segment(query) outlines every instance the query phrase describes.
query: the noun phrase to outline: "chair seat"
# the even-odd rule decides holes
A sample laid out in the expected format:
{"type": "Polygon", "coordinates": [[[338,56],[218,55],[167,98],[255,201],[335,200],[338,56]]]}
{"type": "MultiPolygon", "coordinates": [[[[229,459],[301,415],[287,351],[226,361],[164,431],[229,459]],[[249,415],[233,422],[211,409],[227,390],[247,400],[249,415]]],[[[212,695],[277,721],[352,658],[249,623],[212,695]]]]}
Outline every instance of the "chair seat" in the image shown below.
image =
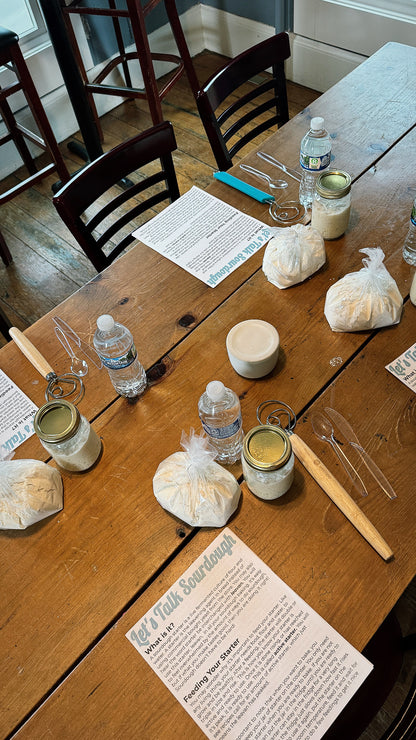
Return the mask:
{"type": "Polygon", "coordinates": [[[18,35],[14,32],[1,26],[0,27],[0,51],[6,48],[12,44],[17,43],[19,39],[18,35]]]}

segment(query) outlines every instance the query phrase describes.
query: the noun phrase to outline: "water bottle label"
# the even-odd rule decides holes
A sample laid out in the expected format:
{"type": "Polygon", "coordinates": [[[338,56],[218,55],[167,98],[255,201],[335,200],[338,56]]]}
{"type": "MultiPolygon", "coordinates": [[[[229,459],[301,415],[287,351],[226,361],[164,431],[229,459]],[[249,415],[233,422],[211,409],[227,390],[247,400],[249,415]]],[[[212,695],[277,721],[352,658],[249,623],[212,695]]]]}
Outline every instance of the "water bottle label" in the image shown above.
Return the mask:
{"type": "Polygon", "coordinates": [[[240,414],[232,423],[226,426],[222,427],[215,427],[208,425],[205,421],[201,419],[202,426],[207,435],[215,439],[225,439],[231,437],[239,432],[242,425],[242,419],[240,414]]]}
{"type": "Polygon", "coordinates": [[[303,168],[310,171],[316,172],[321,171],[325,169],[329,166],[330,162],[330,152],[320,157],[312,157],[308,155],[301,152],[300,155],[300,163],[303,168]]]}
{"type": "Polygon", "coordinates": [[[413,205],[412,211],[411,214],[411,221],[416,227],[416,205],[413,205]]]}
{"type": "Polygon", "coordinates": [[[137,352],[133,343],[127,353],[121,356],[117,357],[107,357],[100,355],[102,361],[104,366],[112,370],[123,369],[129,366],[133,363],[137,356],[137,352]]]}

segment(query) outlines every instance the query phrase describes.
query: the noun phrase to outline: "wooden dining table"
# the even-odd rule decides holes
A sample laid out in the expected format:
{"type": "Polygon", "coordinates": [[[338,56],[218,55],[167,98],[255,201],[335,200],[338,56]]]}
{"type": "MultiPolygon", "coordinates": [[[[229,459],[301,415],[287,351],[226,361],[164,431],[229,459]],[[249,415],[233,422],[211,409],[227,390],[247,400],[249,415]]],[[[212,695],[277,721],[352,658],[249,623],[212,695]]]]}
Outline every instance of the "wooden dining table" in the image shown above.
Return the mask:
{"type": "MultiPolygon", "coordinates": [[[[154,497],[152,483],[159,462],[180,448],[182,430],[201,429],[196,404],[208,381],[219,378],[240,397],[245,432],[257,424],[256,408],[267,399],[278,399],[290,405],[297,416],[296,431],[347,489],[348,483],[329,446],[314,436],[310,421],[311,411],[334,407],[350,421],[360,440],[393,485],[398,497],[390,501],[370,476],[366,478],[368,493],[358,504],[392,548],[395,557],[386,563],[357,531],[297,460],[293,485],[283,498],[267,503],[255,497],[243,482],[240,462],[228,467],[241,483],[242,501],[227,525],[300,596],[356,648],[362,652],[412,580],[416,571],[414,484],[416,477],[416,408],[414,392],[385,369],[415,342],[416,309],[408,299],[413,270],[402,258],[402,247],[416,190],[414,177],[416,48],[390,42],[265,141],[260,148],[292,167],[298,167],[299,144],[312,116],[322,115],[332,138],[332,165],[352,174],[352,209],[348,230],[340,239],[325,242],[326,264],[305,282],[282,291],[267,281],[262,269],[263,248],[213,289],[141,243],[24,332],[58,372],[69,363],[54,335],[52,316],[62,317],[85,341],[91,342],[97,316],[107,312],[130,328],[151,382],[146,393],[134,403],[116,394],[105,371],[91,366],[85,380],[85,395],[78,406],[103,440],[103,455],[96,467],[83,474],[61,472],[64,485],[64,507],[59,513],[25,530],[1,530],[0,737],[27,738],[146,738],[203,737],[203,732],[123,636],[218,535],[217,528],[194,528],[165,511],[154,497]],[[382,247],[386,266],[404,298],[400,323],[383,329],[342,333],[332,332],[323,312],[327,289],[345,274],[362,268],[362,247],[382,247]],[[263,319],[275,325],[280,335],[280,356],[272,374],[253,381],[238,375],[229,364],[225,342],[230,327],[247,318],[263,319]]],[[[0,351],[0,368],[39,406],[44,403],[45,382],[12,341],[0,351]]],[[[267,207],[214,180],[208,191],[220,199],[272,226],[267,207]]],[[[55,465],[34,435],[15,450],[15,459],[34,458],[55,465]]],[[[285,197],[296,199],[298,184],[290,179],[285,197]]],[[[258,167],[261,161],[253,148],[244,161],[258,167]]],[[[236,165],[230,173],[245,179],[236,165]]]]}

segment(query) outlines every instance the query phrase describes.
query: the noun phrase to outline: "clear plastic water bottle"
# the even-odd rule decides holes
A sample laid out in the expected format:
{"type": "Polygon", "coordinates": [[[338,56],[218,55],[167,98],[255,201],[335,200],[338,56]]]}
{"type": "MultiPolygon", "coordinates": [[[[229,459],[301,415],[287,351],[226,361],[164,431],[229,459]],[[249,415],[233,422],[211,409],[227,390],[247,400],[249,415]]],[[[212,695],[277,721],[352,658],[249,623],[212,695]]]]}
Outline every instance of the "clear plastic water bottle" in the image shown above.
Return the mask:
{"type": "Polygon", "coordinates": [[[329,135],[324,126],[324,119],[321,117],[314,117],[311,120],[309,132],[302,138],[300,150],[300,164],[302,168],[302,173],[299,191],[299,202],[307,209],[311,209],[314,196],[316,180],[319,174],[329,166],[331,154],[331,140],[329,135]]]}
{"type": "Polygon", "coordinates": [[[216,460],[221,463],[233,463],[240,459],[244,434],[242,427],[241,409],[238,397],[233,390],[226,388],[221,381],[212,381],[207,384],[205,392],[201,396],[198,403],[198,411],[203,428],[210,440],[211,445],[217,451],[216,460]]]}
{"type": "Polygon", "coordinates": [[[94,346],[108,372],[111,381],[118,394],[127,397],[135,397],[143,393],[147,385],[147,379],[145,371],[138,358],[131,332],[123,325],[114,321],[112,315],[104,314],[97,319],[97,328],[93,340],[94,346]]]}
{"type": "Polygon", "coordinates": [[[405,241],[403,245],[403,257],[406,262],[412,265],[416,266],[416,198],[415,198],[411,214],[409,228],[405,241]]]}

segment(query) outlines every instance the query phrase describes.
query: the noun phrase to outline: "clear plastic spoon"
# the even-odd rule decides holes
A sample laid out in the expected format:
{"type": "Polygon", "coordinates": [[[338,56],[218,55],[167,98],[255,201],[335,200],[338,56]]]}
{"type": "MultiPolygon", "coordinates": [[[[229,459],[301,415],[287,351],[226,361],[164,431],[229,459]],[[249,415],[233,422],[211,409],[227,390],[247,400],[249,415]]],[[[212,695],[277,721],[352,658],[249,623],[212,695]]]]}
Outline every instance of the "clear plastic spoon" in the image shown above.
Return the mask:
{"type": "Polygon", "coordinates": [[[348,422],[340,413],[330,407],[325,407],[325,410],[334,422],[351,446],[357,451],[367,468],[389,499],[396,499],[397,495],[388,480],[374,461],[362,446],[359,441],[357,436],[348,422]]]}
{"type": "Polygon", "coordinates": [[[243,171],[247,172],[253,176],[257,178],[267,182],[271,190],[278,189],[284,189],[288,187],[288,184],[285,180],[273,178],[266,173],[255,168],[249,165],[243,164],[238,165],[243,171]]]}
{"type": "Polygon", "coordinates": [[[343,466],[352,483],[361,496],[367,496],[368,492],[360,476],[350,461],[336,441],[334,437],[334,428],[326,416],[319,412],[314,412],[311,416],[311,422],[315,435],[320,439],[329,443],[343,466]]]}
{"type": "Polygon", "coordinates": [[[53,320],[54,324],[59,327],[69,342],[74,344],[79,348],[80,352],[86,356],[98,369],[102,369],[103,364],[95,349],[79,337],[76,333],[64,320],[57,316],[53,316],[53,320]]]}

